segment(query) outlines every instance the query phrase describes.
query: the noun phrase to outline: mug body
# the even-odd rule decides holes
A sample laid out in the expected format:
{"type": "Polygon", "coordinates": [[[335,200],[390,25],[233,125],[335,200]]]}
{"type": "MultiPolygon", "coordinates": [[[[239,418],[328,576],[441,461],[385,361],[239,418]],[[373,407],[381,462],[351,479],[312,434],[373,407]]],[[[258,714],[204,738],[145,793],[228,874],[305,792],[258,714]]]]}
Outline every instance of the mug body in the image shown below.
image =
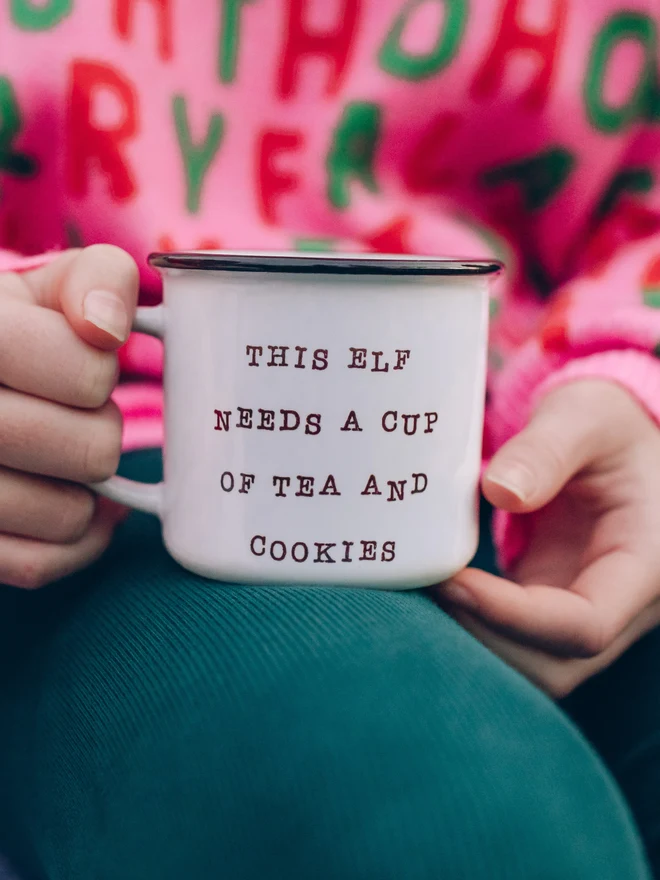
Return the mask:
{"type": "Polygon", "coordinates": [[[228,582],[267,584],[328,584],[401,589],[424,586],[446,579],[470,561],[478,540],[477,501],[485,394],[489,278],[485,275],[397,275],[361,273],[359,263],[343,272],[317,272],[164,268],[166,437],[163,529],[167,549],[184,566],[200,574],[228,582]]]}

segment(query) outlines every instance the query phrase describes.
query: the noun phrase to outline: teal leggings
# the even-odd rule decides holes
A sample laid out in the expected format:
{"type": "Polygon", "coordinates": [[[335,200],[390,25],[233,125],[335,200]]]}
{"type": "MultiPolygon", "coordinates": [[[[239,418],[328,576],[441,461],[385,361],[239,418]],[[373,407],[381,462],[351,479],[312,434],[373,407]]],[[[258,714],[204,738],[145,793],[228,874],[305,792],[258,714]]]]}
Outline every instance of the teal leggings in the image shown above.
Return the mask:
{"type": "MultiPolygon", "coordinates": [[[[122,527],[109,553],[92,569],[33,595],[0,587],[0,846],[24,880],[407,880],[642,880],[648,876],[638,835],[616,784],[585,739],[557,706],[494,657],[449,619],[424,592],[395,593],[334,589],[281,589],[220,586],[184,572],[164,553],[155,520],[136,514],[122,527]]],[[[124,472],[155,478],[160,463],[154,453],[129,456],[124,472]]]]}

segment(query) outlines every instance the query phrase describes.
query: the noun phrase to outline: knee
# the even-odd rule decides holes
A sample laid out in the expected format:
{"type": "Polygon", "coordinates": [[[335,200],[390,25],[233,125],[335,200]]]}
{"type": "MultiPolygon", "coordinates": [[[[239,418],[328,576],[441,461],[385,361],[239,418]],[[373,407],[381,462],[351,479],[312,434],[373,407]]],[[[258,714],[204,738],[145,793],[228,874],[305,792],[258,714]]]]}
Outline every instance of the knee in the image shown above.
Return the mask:
{"type": "MultiPolygon", "coordinates": [[[[523,879],[542,876],[551,880],[618,880],[647,878],[641,847],[623,802],[601,763],[552,703],[490,657],[479,658],[480,678],[473,677],[471,647],[459,636],[462,651],[452,657],[445,651],[434,652],[414,642],[379,658],[378,666],[344,667],[296,720],[296,734],[267,757],[280,763],[269,771],[275,802],[287,803],[291,828],[305,829],[295,850],[300,877],[355,878],[393,878],[466,877],[476,880],[501,876],[523,879]]],[[[284,703],[282,721],[295,715],[292,705],[284,703]]]]}
{"type": "MultiPolygon", "coordinates": [[[[513,878],[642,880],[646,875],[640,846],[623,802],[602,765],[560,711],[548,700],[493,657],[421,597],[340,596],[310,597],[308,608],[290,595],[272,611],[280,642],[249,640],[254,657],[237,657],[218,680],[218,666],[211,666],[195,687],[195,698],[182,692],[176,701],[191,708],[179,718],[177,733],[168,736],[157,764],[168,769],[160,785],[182,786],[172,769],[185,753],[183,771],[195,827],[211,814],[217,818],[214,845],[237,876],[285,875],[290,878],[426,878],[431,876],[490,878],[499,874],[513,878]],[[260,844],[250,852],[250,839],[256,833],[260,844]]],[[[198,853],[210,842],[195,839],[198,853]]]]}
{"type": "MultiPolygon", "coordinates": [[[[148,602],[131,598],[122,617],[124,652],[114,657],[93,656],[88,622],[80,634],[77,678],[72,679],[66,708],[49,702],[50,726],[37,767],[51,767],[50,791],[40,793],[36,819],[23,817],[24,828],[41,828],[31,842],[49,876],[69,880],[100,874],[121,878],[197,876],[323,878],[490,878],[499,874],[512,878],[639,880],[646,876],[627,814],[592,753],[549,701],[526,685],[420,596],[400,597],[340,591],[276,591],[216,588],[208,594],[182,579],[165,600],[155,588],[148,602]]],[[[117,632],[103,615],[94,615],[99,644],[109,644],[117,632]]]]}

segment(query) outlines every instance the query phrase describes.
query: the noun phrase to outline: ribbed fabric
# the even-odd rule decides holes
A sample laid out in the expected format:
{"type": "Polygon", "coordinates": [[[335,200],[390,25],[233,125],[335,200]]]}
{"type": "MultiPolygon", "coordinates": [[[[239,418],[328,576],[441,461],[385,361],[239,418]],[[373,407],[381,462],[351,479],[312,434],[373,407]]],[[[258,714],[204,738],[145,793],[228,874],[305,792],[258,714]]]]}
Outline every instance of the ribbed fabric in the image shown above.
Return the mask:
{"type": "Polygon", "coordinates": [[[7,272],[5,271],[17,272],[26,271],[40,267],[56,257],[59,252],[55,251],[46,252],[42,254],[31,256],[25,256],[10,250],[0,248],[0,272],[7,272]]]}
{"type": "MultiPolygon", "coordinates": [[[[36,594],[0,589],[0,848],[13,860],[24,880],[237,880],[257,878],[377,880],[642,880],[647,877],[640,846],[625,806],[604,767],[559,709],[455,625],[425,594],[326,589],[236,587],[204,581],[179,569],[163,550],[156,521],[135,514],[122,529],[106,558],[91,570],[36,594]]],[[[128,472],[157,476],[156,456],[132,455],[128,472]]]]}
{"type": "Polygon", "coordinates": [[[538,389],[535,402],[550,392],[570,382],[587,379],[600,379],[614,382],[630,392],[643,407],[654,421],[660,425],[660,360],[647,352],[631,349],[605,351],[568,362],[563,368],[553,373],[538,389]]]}

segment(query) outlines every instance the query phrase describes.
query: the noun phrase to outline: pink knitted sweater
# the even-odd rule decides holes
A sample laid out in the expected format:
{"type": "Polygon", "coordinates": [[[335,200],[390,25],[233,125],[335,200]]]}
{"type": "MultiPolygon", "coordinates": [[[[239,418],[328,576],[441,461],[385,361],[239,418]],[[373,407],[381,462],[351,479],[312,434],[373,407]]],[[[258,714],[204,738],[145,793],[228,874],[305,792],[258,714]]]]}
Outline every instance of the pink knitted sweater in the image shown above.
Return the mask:
{"type": "MultiPolygon", "coordinates": [[[[114,242],[134,255],[143,269],[143,302],[157,301],[159,280],[144,264],[148,251],[191,248],[350,249],[503,258],[510,268],[493,303],[491,378],[484,448],[486,457],[522,427],[539,396],[562,383],[582,377],[606,377],[626,387],[660,421],[660,79],[658,72],[660,13],[654,0],[281,0],[8,0],[0,10],[0,241],[4,249],[0,269],[19,269],[69,245],[114,242]]],[[[159,444],[161,437],[160,351],[157,342],[135,335],[121,353],[126,382],[115,394],[126,416],[125,448],[159,444]]],[[[502,517],[497,534],[504,561],[511,561],[523,546],[526,523],[502,517]]]]}

